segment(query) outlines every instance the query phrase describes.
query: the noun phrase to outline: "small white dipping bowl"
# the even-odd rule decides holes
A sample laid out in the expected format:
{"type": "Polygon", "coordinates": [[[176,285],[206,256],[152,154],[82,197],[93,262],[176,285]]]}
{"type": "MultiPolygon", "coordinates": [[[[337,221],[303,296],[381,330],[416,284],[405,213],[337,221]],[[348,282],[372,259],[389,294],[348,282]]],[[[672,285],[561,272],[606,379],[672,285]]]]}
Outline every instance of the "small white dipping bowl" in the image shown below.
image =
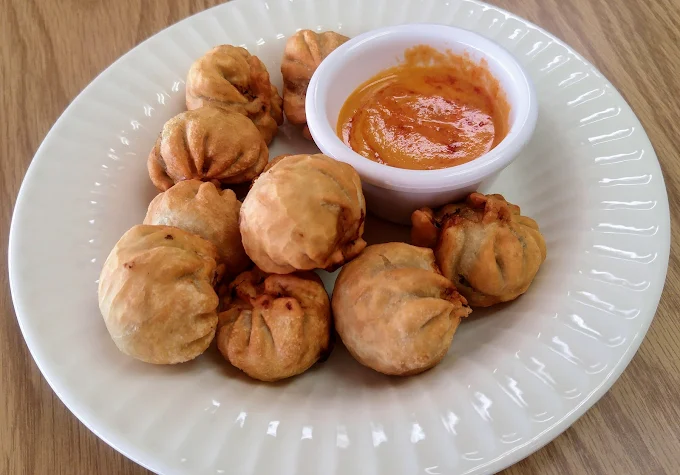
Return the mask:
{"type": "Polygon", "coordinates": [[[378,29],[359,35],[339,47],[322,62],[311,79],[306,98],[306,110],[307,122],[314,141],[324,154],[353,166],[361,177],[369,211],[387,220],[409,225],[411,212],[424,206],[435,207],[458,200],[478,188],[481,183],[497,174],[516,157],[531,138],[537,121],[538,106],[533,84],[523,69],[509,52],[490,40],[466,30],[448,26],[431,24],[409,24],[378,29]],[[510,106],[508,135],[489,152],[465,164],[437,170],[414,170],[397,168],[372,161],[353,151],[336,134],[339,113],[347,98],[363,83],[382,71],[399,64],[403,59],[405,50],[416,45],[429,45],[440,51],[450,51],[456,54],[466,53],[477,63],[486,60],[488,69],[499,82],[510,106]]]}

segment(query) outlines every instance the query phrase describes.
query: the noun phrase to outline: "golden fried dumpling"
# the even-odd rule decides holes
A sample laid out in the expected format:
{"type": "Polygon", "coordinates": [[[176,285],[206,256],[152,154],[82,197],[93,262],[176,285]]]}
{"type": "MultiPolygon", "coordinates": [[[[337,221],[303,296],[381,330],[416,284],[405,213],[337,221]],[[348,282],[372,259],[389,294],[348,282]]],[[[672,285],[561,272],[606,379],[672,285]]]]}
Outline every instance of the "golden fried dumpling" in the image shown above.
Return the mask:
{"type": "Polygon", "coordinates": [[[217,337],[217,344],[220,351],[229,362],[253,378],[264,381],[275,381],[302,373],[320,359],[325,358],[331,350],[331,316],[329,299],[319,277],[311,271],[285,275],[267,274],[256,268],[239,275],[230,285],[222,303],[223,310],[219,315],[219,327],[217,337]]]}
{"type": "Polygon", "coordinates": [[[229,276],[234,277],[246,269],[250,263],[242,244],[239,226],[239,215],[241,204],[232,190],[216,188],[212,183],[195,180],[186,180],[178,183],[166,191],[156,196],[149,205],[144,224],[175,226],[212,242],[217,248],[219,260],[225,267],[225,271],[229,276]]]}
{"type": "Polygon", "coordinates": [[[150,178],[159,191],[166,191],[177,182],[194,179],[211,182],[217,186],[225,184],[237,184],[247,182],[258,176],[266,166],[269,156],[268,148],[254,124],[241,114],[210,107],[183,112],[166,122],[161,134],[149,155],[147,164],[150,178]]]}
{"type": "Polygon", "coordinates": [[[446,354],[461,320],[471,312],[464,297],[459,294],[452,282],[439,272],[431,249],[417,247],[402,243],[394,242],[369,246],[355,259],[342,268],[335,284],[332,299],[332,306],[336,330],[349,351],[361,364],[388,375],[408,375],[420,373],[438,364],[446,354]]]}
{"type": "Polygon", "coordinates": [[[213,288],[217,275],[217,251],[212,243],[178,228],[166,226],[136,225],[122,236],[109,255],[101,272],[98,291],[99,307],[110,335],[117,346],[123,353],[145,362],[157,364],[171,364],[189,361],[204,352],[214,338],[218,321],[217,310],[219,299],[213,288]]]}
{"type": "Polygon", "coordinates": [[[503,196],[495,194],[487,195],[472,193],[464,202],[447,205],[435,212],[427,208],[415,211],[412,216],[412,244],[433,248],[439,265],[444,275],[455,283],[461,294],[465,296],[473,307],[485,307],[512,300],[527,291],[546,256],[546,244],[537,224],[533,219],[521,215],[519,207],[506,201],[503,196]]]}
{"type": "Polygon", "coordinates": [[[290,37],[286,44],[281,66],[281,71],[284,83],[283,94],[283,106],[285,114],[290,123],[304,126],[303,133],[306,138],[311,139],[306,123],[305,102],[308,86],[312,76],[323,60],[338,47],[350,39],[347,37],[331,31],[319,33],[309,30],[301,30],[290,37]]]}
{"type": "Polygon", "coordinates": [[[216,106],[243,114],[254,122],[267,144],[271,142],[283,120],[282,100],[275,86],[271,85],[269,73],[260,59],[250,54],[245,48],[228,45],[221,45],[213,48],[193,64],[189,71],[186,84],[186,107],[191,110],[206,106],[216,106]]]}
{"type": "Polygon", "coordinates": [[[279,158],[277,163],[255,181],[241,208],[240,223],[243,244],[248,255],[256,265],[266,272],[283,274],[301,270],[322,269],[333,270],[358,254],[367,245],[362,238],[366,208],[359,175],[351,166],[334,160],[322,154],[312,155],[292,155],[279,158]]]}

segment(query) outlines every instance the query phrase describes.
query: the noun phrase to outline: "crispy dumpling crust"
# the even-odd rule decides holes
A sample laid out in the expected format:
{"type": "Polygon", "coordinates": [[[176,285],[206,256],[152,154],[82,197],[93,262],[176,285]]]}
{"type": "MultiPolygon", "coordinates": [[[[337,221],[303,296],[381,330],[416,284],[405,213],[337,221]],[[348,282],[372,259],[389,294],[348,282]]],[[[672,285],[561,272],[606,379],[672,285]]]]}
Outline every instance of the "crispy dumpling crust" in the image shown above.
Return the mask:
{"type": "Polygon", "coordinates": [[[521,215],[519,207],[506,201],[501,194],[485,195],[472,192],[464,202],[447,205],[436,211],[426,208],[414,212],[412,216],[412,242],[416,245],[434,248],[438,264],[446,277],[452,280],[473,307],[485,307],[515,299],[527,290],[546,257],[546,244],[537,224],[533,219],[521,215]]]}
{"type": "Polygon", "coordinates": [[[215,246],[206,240],[175,227],[144,225],[136,225],[122,236],[109,255],[101,272],[98,291],[99,307],[110,335],[117,346],[123,353],[145,362],[157,364],[171,364],[189,361],[205,351],[213,339],[216,331],[219,299],[213,288],[217,275],[217,252],[215,246]]]}
{"type": "Polygon", "coordinates": [[[355,259],[343,267],[336,281],[332,299],[332,306],[336,330],[349,351],[361,364],[388,375],[410,375],[420,373],[438,364],[447,352],[460,321],[471,312],[464,297],[457,292],[455,286],[438,271],[432,250],[395,242],[369,246],[355,259]]]}
{"type": "Polygon", "coordinates": [[[149,155],[147,163],[150,178],[159,191],[166,191],[177,182],[194,179],[211,182],[217,186],[244,183],[252,180],[260,174],[266,165],[269,157],[268,148],[253,123],[241,114],[210,107],[183,112],[166,122],[161,134],[149,155]]]}
{"type": "Polygon", "coordinates": [[[274,381],[290,377],[304,372],[320,359],[326,358],[331,349],[331,330],[332,326],[329,299],[319,277],[315,273],[305,272],[285,275],[267,274],[255,268],[238,276],[228,288],[223,298],[217,341],[218,348],[227,361],[253,378],[264,381],[274,381]]]}
{"type": "Polygon", "coordinates": [[[215,47],[193,63],[188,73],[186,85],[186,108],[192,110],[207,106],[219,107],[242,114],[253,121],[267,144],[272,141],[283,121],[282,100],[275,86],[271,85],[269,73],[260,59],[250,54],[246,49],[229,45],[221,45],[215,47]]]}
{"type": "Polygon", "coordinates": [[[330,31],[319,33],[309,30],[302,30],[297,32],[287,40],[281,65],[281,71],[284,83],[283,94],[283,108],[288,121],[293,124],[303,126],[303,134],[306,138],[312,139],[306,124],[305,101],[309,83],[313,74],[324,59],[339,46],[350,39],[346,36],[330,31]]]}
{"type": "Polygon", "coordinates": [[[359,175],[351,166],[334,160],[324,155],[293,155],[280,157],[276,163],[255,181],[241,208],[240,225],[244,248],[249,256],[257,266],[266,272],[283,274],[301,270],[321,269],[334,270],[358,254],[367,245],[362,238],[366,208],[359,175]]]}
{"type": "Polygon", "coordinates": [[[211,183],[194,180],[186,180],[178,183],[166,191],[156,196],[149,205],[143,224],[174,226],[197,235],[213,243],[217,249],[220,263],[225,266],[225,273],[230,277],[234,277],[249,267],[250,263],[242,244],[239,228],[239,216],[241,205],[233,191],[229,189],[221,190],[211,183]]]}

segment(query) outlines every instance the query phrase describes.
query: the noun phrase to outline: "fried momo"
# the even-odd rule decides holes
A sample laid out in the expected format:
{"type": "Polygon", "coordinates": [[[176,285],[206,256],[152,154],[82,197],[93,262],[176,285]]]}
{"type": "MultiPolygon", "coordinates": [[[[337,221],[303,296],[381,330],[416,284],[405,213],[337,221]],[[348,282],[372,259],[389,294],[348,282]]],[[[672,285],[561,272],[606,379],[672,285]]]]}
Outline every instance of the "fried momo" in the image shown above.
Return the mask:
{"type": "Polygon", "coordinates": [[[165,226],[136,225],[122,236],[109,255],[101,272],[98,291],[99,307],[110,335],[117,346],[123,353],[145,362],[157,364],[171,364],[189,361],[205,351],[215,336],[219,299],[213,288],[217,275],[217,252],[213,244],[199,237],[177,228],[165,226]]]}
{"type": "Polygon", "coordinates": [[[312,76],[323,60],[338,47],[350,39],[347,37],[331,31],[319,33],[309,30],[301,30],[290,37],[286,44],[281,65],[281,71],[284,83],[283,94],[283,109],[290,123],[303,126],[303,134],[306,138],[312,139],[306,124],[305,102],[308,86],[312,76]]]}
{"type": "Polygon", "coordinates": [[[217,336],[218,348],[227,361],[253,378],[264,381],[275,381],[302,373],[330,352],[332,326],[329,299],[319,277],[315,273],[307,272],[284,275],[269,275],[256,268],[239,275],[229,287],[222,303],[223,310],[219,315],[219,328],[217,336]]]}
{"type": "Polygon", "coordinates": [[[217,186],[244,183],[252,180],[260,174],[266,165],[269,157],[268,148],[253,123],[241,114],[210,107],[206,107],[181,113],[168,121],[164,126],[162,132],[148,158],[147,164],[150,178],[159,191],[165,191],[180,181],[193,179],[211,182],[217,186]]]}
{"type": "Polygon", "coordinates": [[[447,205],[436,211],[426,208],[414,212],[412,216],[412,244],[433,248],[443,274],[454,282],[459,290],[473,307],[485,307],[512,300],[526,292],[546,257],[546,244],[537,224],[533,219],[521,215],[519,207],[506,201],[501,195],[472,193],[465,202],[447,205]]]}
{"type": "Polygon", "coordinates": [[[220,190],[210,183],[193,180],[186,180],[178,183],[166,191],[156,196],[149,205],[144,224],[174,226],[199,236],[213,243],[217,248],[219,260],[225,267],[225,271],[229,276],[234,277],[246,269],[250,263],[242,244],[239,228],[239,215],[241,203],[231,189],[220,190]]]}
{"type": "Polygon", "coordinates": [[[255,181],[241,208],[240,227],[244,247],[248,255],[258,267],[266,272],[284,274],[300,270],[322,269],[333,270],[358,254],[367,245],[362,238],[366,208],[359,175],[351,166],[334,160],[322,154],[312,155],[292,155],[279,158],[277,163],[255,181]]]}
{"type": "Polygon", "coordinates": [[[451,281],[440,274],[432,250],[395,242],[369,246],[355,259],[343,267],[336,282],[332,298],[332,306],[336,330],[349,351],[361,364],[388,375],[410,375],[422,372],[438,364],[448,351],[461,319],[469,315],[471,311],[464,297],[459,294],[451,281]]]}
{"type": "Polygon", "coordinates": [[[271,142],[283,120],[282,100],[275,86],[271,85],[269,73],[260,59],[250,54],[246,49],[229,45],[219,45],[194,62],[189,71],[186,84],[186,108],[192,110],[207,106],[219,107],[242,114],[252,120],[267,144],[271,142]]]}

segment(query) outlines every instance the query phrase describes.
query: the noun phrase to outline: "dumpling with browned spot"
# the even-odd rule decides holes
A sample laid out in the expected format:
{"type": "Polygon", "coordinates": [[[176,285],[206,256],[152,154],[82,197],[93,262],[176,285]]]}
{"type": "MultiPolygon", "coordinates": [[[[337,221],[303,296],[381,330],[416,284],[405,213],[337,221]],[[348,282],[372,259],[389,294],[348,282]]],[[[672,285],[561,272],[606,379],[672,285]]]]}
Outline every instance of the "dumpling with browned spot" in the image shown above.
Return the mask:
{"type": "Polygon", "coordinates": [[[310,271],[284,275],[268,274],[256,268],[239,275],[231,284],[223,297],[222,306],[223,310],[219,315],[219,328],[216,340],[218,348],[227,361],[253,378],[264,381],[275,381],[303,373],[318,361],[327,357],[332,347],[331,332],[332,328],[329,298],[318,276],[310,271]]]}
{"type": "Polygon", "coordinates": [[[547,254],[545,241],[537,223],[531,218],[521,215],[519,207],[506,201],[503,196],[496,194],[487,195],[472,193],[462,202],[447,205],[435,211],[428,208],[415,211],[412,216],[412,244],[433,248],[440,268],[445,276],[453,281],[472,306],[486,307],[499,303],[514,300],[528,290],[547,254]]]}

